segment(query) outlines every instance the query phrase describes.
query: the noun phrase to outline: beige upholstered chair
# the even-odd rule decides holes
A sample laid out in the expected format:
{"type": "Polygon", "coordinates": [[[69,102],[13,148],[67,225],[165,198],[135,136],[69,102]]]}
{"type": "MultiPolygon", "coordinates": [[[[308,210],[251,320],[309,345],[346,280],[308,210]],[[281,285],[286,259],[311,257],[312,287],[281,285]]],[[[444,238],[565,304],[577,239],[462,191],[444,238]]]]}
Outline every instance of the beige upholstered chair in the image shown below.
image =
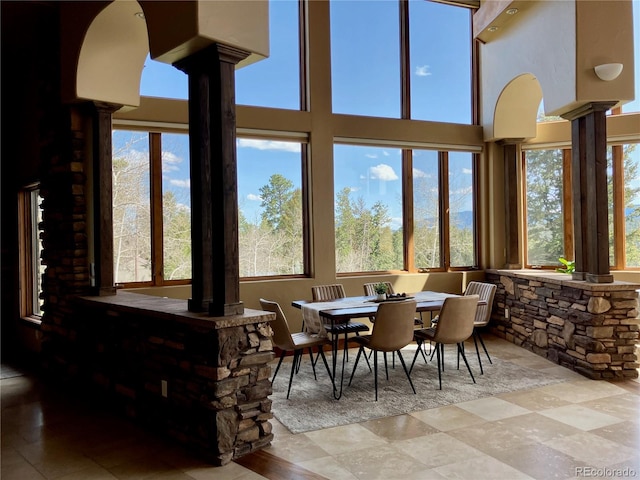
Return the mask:
{"type": "Polygon", "coordinates": [[[330,345],[330,341],[325,338],[315,337],[305,332],[295,333],[291,333],[285,316],[280,306],[277,302],[266,300],[261,298],[260,303],[263,310],[272,312],[276,314],[276,320],[270,323],[274,333],[272,339],[273,344],[277,347],[282,350],[280,358],[272,379],[273,384],[284,358],[288,352],[293,352],[294,356],[292,362],[289,382],[287,394],[287,398],[289,398],[293,377],[299,369],[304,349],[308,349],[314,376],[317,380],[313,355],[312,348],[317,347],[330,378],[332,378],[328,364],[322,348],[326,345],[330,345]]]}
{"type": "Polygon", "coordinates": [[[472,281],[466,286],[465,295],[478,295],[480,299],[487,303],[478,306],[474,323],[473,338],[477,356],[481,372],[483,375],[483,369],[478,346],[478,339],[490,363],[492,362],[479,330],[488,325],[491,317],[492,307],[495,294],[497,288],[495,284],[485,283],[476,281],[472,281]]]}
{"type": "MultiPolygon", "coordinates": [[[[383,302],[379,304],[373,329],[371,334],[352,339],[360,345],[349,383],[352,382],[360,357],[364,352],[365,347],[373,350],[374,360],[374,372],[375,400],[378,401],[377,352],[396,352],[414,393],[416,392],[400,350],[413,341],[414,323],[414,316],[416,309],[416,303],[414,299],[405,301],[383,302]]],[[[385,357],[385,370],[386,368],[386,355],[385,357]]]]}
{"type": "Polygon", "coordinates": [[[463,342],[473,335],[475,317],[478,306],[479,297],[475,295],[467,295],[463,296],[446,298],[440,311],[439,319],[435,327],[415,330],[414,339],[418,344],[411,366],[410,371],[413,369],[416,359],[422,351],[422,342],[432,340],[435,344],[435,353],[437,354],[439,386],[442,390],[441,373],[444,367],[444,360],[443,356],[445,344],[457,344],[458,355],[462,357],[474,383],[476,383],[468,362],[464,353],[463,342]]]}

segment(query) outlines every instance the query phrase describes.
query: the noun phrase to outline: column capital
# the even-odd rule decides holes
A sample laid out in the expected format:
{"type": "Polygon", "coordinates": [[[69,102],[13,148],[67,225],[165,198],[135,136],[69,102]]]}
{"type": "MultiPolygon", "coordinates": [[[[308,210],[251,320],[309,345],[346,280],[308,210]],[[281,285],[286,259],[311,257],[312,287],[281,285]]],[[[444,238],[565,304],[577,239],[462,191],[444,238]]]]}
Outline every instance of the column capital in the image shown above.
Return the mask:
{"type": "Polygon", "coordinates": [[[189,56],[175,62],[173,66],[187,74],[201,72],[208,72],[218,67],[218,63],[221,62],[236,64],[250,55],[250,52],[226,45],[214,43],[189,56]]]}
{"type": "Polygon", "coordinates": [[[607,111],[618,103],[618,101],[606,101],[604,102],[591,102],[583,105],[571,111],[561,115],[563,119],[571,121],[585,116],[591,113],[602,111],[607,111]]]}

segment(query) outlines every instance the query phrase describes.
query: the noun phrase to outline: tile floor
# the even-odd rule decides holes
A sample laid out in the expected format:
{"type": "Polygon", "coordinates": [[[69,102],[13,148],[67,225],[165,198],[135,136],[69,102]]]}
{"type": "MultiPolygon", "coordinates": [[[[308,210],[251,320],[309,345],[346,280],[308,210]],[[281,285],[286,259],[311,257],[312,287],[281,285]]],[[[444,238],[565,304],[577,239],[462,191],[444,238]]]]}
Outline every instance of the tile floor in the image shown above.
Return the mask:
{"type": "Polygon", "coordinates": [[[250,461],[218,467],[208,466],[182,449],[97,406],[46,386],[31,375],[13,376],[10,366],[3,366],[3,378],[0,382],[2,420],[0,470],[1,480],[30,480],[35,479],[79,480],[135,479],[154,480],[232,480],[325,478],[338,480],[511,479],[635,478],[640,476],[640,384],[637,380],[622,382],[592,381],[497,338],[487,338],[487,345],[492,355],[533,368],[564,373],[566,382],[529,390],[508,393],[415,413],[294,435],[273,419],[275,437],[272,446],[262,451],[272,460],[258,468],[250,461]]]}

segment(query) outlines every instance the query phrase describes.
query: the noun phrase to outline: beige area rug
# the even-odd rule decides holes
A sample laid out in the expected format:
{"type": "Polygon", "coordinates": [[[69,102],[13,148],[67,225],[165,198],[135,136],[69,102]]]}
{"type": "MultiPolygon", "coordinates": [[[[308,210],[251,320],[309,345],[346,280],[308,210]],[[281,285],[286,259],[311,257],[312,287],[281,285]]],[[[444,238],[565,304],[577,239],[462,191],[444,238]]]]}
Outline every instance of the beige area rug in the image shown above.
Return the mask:
{"type": "MultiPolygon", "coordinates": [[[[348,385],[355,358],[355,350],[351,350],[345,368],[345,376],[342,397],[338,400],[333,399],[331,382],[320,359],[316,366],[318,381],[314,380],[308,353],[304,358],[300,370],[294,377],[290,397],[286,398],[291,362],[283,362],[273,385],[272,410],[276,418],[293,433],[300,433],[434,408],[520,390],[528,389],[566,381],[566,377],[557,374],[529,368],[492,356],[493,365],[483,356],[484,375],[480,375],[475,349],[467,347],[467,357],[477,382],[473,383],[462,359],[458,371],[455,346],[445,346],[445,368],[442,378],[442,390],[438,390],[438,375],[436,357],[427,364],[419,356],[411,375],[417,394],[414,395],[397,357],[395,367],[391,369],[391,359],[389,353],[389,382],[385,377],[382,353],[378,357],[378,402],[375,401],[374,376],[361,357],[352,384],[348,385]]],[[[415,350],[415,344],[403,350],[403,357],[409,369],[415,350]]],[[[331,367],[331,354],[326,357],[331,367]]]]}

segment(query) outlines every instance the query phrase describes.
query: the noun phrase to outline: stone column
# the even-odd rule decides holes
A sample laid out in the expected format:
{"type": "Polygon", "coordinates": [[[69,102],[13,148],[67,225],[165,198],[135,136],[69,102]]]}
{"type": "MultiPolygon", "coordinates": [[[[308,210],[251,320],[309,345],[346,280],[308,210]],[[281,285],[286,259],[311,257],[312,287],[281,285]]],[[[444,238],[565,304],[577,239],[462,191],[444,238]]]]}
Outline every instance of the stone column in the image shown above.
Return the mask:
{"type": "Polygon", "coordinates": [[[610,273],[609,262],[608,208],[606,144],[606,111],[617,102],[593,102],[562,116],[572,122],[572,185],[574,209],[575,271],[573,278],[577,280],[585,280],[592,283],[613,283],[613,277],[610,273]]]}
{"type": "Polygon", "coordinates": [[[241,315],[245,310],[239,298],[238,220],[235,97],[235,65],[250,53],[220,44],[213,44],[173,64],[188,75],[189,89],[189,121],[192,239],[192,296],[189,300],[189,311],[206,312],[213,316],[241,315]]]}

